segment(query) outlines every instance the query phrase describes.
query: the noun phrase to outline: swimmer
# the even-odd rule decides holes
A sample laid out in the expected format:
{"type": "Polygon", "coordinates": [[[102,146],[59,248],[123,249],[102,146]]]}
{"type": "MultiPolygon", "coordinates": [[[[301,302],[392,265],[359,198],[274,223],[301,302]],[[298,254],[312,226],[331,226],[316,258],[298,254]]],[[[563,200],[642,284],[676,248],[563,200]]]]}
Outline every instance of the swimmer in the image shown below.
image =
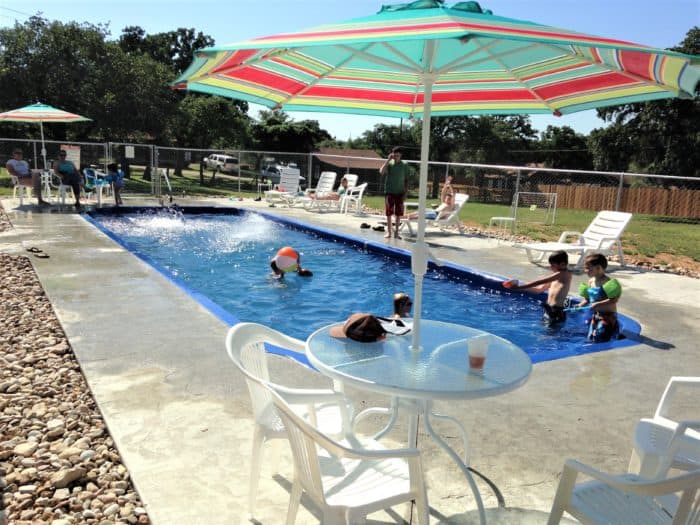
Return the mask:
{"type": "Polygon", "coordinates": [[[563,251],[558,251],[549,256],[548,260],[551,269],[553,273],[543,278],[519,285],[517,280],[508,280],[503,283],[504,287],[512,291],[518,291],[522,290],[531,292],[540,293],[546,291],[548,292],[547,301],[543,304],[545,321],[550,324],[560,323],[566,320],[565,301],[569,291],[572,279],[572,274],[568,269],[568,254],[563,251]]]}
{"type": "Polygon", "coordinates": [[[588,335],[588,339],[594,342],[606,342],[620,335],[620,327],[617,317],[617,303],[622,293],[621,285],[616,279],[612,279],[604,273],[608,264],[606,256],[599,254],[591,254],[584,259],[584,269],[589,277],[588,282],[580,285],[579,292],[583,299],[579,306],[589,306],[594,312],[590,324],[588,335]]]}
{"type": "Polygon", "coordinates": [[[412,302],[410,296],[404,293],[396,293],[393,298],[393,302],[394,312],[392,317],[395,319],[400,318],[406,318],[411,316],[411,312],[412,302]]]}
{"type": "Polygon", "coordinates": [[[272,270],[274,279],[282,279],[285,273],[294,272],[301,276],[311,276],[314,274],[309,270],[301,267],[300,256],[297,251],[292,248],[287,246],[280,249],[270,262],[270,266],[272,270]]]}

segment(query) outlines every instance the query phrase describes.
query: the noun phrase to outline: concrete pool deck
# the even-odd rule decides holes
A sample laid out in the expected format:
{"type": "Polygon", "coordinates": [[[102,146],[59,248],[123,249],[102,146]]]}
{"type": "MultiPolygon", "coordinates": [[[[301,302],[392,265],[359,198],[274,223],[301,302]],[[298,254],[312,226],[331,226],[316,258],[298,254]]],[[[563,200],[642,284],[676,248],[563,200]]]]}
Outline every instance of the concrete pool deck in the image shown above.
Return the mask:
{"type": "MultiPolygon", "coordinates": [[[[0,235],[2,252],[26,254],[25,247],[37,246],[50,255],[49,259],[31,259],[54,307],[117,446],[154,524],[245,523],[252,425],[248,394],[241,376],[228,359],[223,345],[227,326],[162,275],[112,241],[77,214],[37,211],[32,205],[19,208],[16,200],[2,201],[15,229],[0,235]]],[[[619,309],[642,324],[643,342],[636,346],[537,364],[527,384],[511,393],[474,402],[440,403],[436,409],[459,418],[469,431],[472,466],[493,481],[505,497],[507,509],[500,509],[491,490],[477,478],[491,524],[545,523],[564,460],[570,456],[608,472],[625,471],[629,459],[634,425],[639,418],[651,415],[670,375],[700,375],[700,359],[696,356],[700,327],[697,300],[700,295],[700,280],[679,276],[610,267],[625,289],[619,309]]],[[[432,523],[468,524],[479,522],[472,496],[458,469],[433,441],[421,435],[432,523]]],[[[523,251],[495,241],[470,236],[430,234],[435,256],[491,273],[528,279],[543,275],[547,270],[528,263],[523,251]]],[[[383,242],[383,233],[358,228],[361,222],[375,223],[377,219],[332,213],[310,213],[302,209],[274,208],[248,200],[200,199],[190,204],[249,206],[352,235],[383,242]]],[[[288,502],[292,468],[290,454],[283,446],[277,476],[270,478],[270,454],[265,455],[256,516],[260,523],[282,523],[288,502]]],[[[372,515],[370,523],[399,523],[405,508],[397,507],[392,511],[372,515]]],[[[436,422],[436,429],[453,445],[460,440],[450,427],[436,422]]],[[[318,523],[318,517],[302,505],[296,523],[318,523]]],[[[404,420],[388,438],[400,447],[406,430],[404,420]]],[[[386,400],[350,392],[357,401],[386,405],[386,400]]],[[[410,248],[411,241],[389,241],[396,246],[410,248]]]]}

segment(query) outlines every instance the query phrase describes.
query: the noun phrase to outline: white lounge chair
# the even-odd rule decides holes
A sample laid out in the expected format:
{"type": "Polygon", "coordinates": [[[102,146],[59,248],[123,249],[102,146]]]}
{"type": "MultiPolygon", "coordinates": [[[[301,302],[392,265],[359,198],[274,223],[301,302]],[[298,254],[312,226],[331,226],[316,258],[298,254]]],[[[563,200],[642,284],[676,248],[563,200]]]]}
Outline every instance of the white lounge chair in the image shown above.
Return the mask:
{"type": "MultiPolygon", "coordinates": [[[[438,218],[434,220],[426,220],[426,226],[431,227],[436,227],[443,231],[444,231],[451,226],[457,226],[459,232],[463,234],[463,227],[459,215],[463,206],[469,201],[469,195],[460,193],[455,193],[455,208],[446,217],[438,218]]],[[[400,225],[400,229],[407,229],[410,236],[415,236],[417,232],[417,219],[402,219],[400,225]]]]}
{"type": "MultiPolygon", "coordinates": [[[[261,467],[262,446],[265,441],[288,437],[279,415],[273,404],[269,390],[263,386],[263,382],[278,392],[288,401],[296,413],[326,434],[342,438],[352,436],[352,404],[344,395],[330,388],[320,389],[305,388],[301,389],[290,388],[271,382],[267,358],[268,350],[292,357],[291,363],[300,366],[305,359],[305,342],[289,337],[263,325],[252,323],[239,323],[230,329],[226,338],[226,346],[229,357],[244,375],[250,395],[255,421],[248,502],[250,516],[254,515],[257,489],[261,467]]],[[[373,413],[389,414],[388,409],[376,408],[363,410],[363,415],[355,419],[354,424],[373,413]]]]}
{"type": "Polygon", "coordinates": [[[366,515],[401,503],[415,501],[419,525],[429,525],[429,509],[421,462],[420,451],[416,448],[386,450],[375,439],[360,443],[352,439],[341,443],[334,441],[311,426],[296,414],[287,403],[274,390],[270,390],[270,395],[286,427],[294,459],[294,477],[287,516],[286,525],[294,525],[303,492],[322,512],[321,523],[329,525],[364,523],[366,515]]]}
{"type": "Polygon", "coordinates": [[[547,524],[556,525],[560,523],[563,513],[567,512],[586,525],[662,525],[700,525],[700,499],[698,495],[700,487],[700,469],[676,477],[659,480],[650,480],[633,474],[611,475],[596,470],[574,460],[568,459],[565,464],[547,524]],[[576,482],[579,473],[594,479],[577,485],[576,482]]]}
{"type": "Polygon", "coordinates": [[[285,203],[287,198],[296,197],[299,192],[299,177],[297,173],[284,171],[280,175],[280,182],[271,190],[265,191],[265,198],[268,203],[273,204],[276,202],[285,203]]]}
{"type": "Polygon", "coordinates": [[[348,187],[345,193],[340,200],[340,212],[347,214],[351,206],[354,206],[356,215],[362,214],[362,199],[365,191],[369,183],[364,183],[360,185],[352,188],[348,187]]]}
{"type": "Polygon", "coordinates": [[[334,191],[334,187],[337,176],[336,172],[326,171],[321,173],[317,182],[316,188],[306,190],[303,196],[297,198],[294,202],[303,204],[304,208],[308,210],[319,210],[323,208],[327,208],[327,202],[333,202],[325,198],[334,191]]]}
{"type": "Polygon", "coordinates": [[[611,211],[600,211],[583,233],[572,231],[564,231],[557,242],[517,244],[514,246],[525,249],[529,260],[536,263],[542,261],[546,254],[561,250],[571,254],[578,254],[579,256],[576,266],[580,268],[586,255],[590,253],[615,254],[619,256],[621,266],[625,265],[622,247],[620,239],[624,231],[632,217],[631,213],[611,211]],[[574,242],[566,242],[570,237],[575,237],[574,242]]]}
{"type": "Polygon", "coordinates": [[[676,421],[670,418],[674,408],[677,410],[680,402],[674,407],[673,401],[680,390],[685,390],[692,407],[696,399],[700,383],[700,377],[672,377],[668,383],[652,418],[642,418],[635,427],[634,446],[629,468],[629,472],[638,472],[640,476],[651,478],[662,478],[666,476],[668,467],[684,470],[700,469],[700,421],[695,420],[676,421]]]}

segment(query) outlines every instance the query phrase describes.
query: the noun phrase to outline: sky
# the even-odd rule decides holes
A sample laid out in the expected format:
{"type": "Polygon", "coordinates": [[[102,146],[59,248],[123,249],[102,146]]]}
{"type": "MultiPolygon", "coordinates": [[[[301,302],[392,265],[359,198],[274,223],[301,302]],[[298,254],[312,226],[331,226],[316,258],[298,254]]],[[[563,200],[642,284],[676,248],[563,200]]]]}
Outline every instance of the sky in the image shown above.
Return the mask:
{"type": "MultiPolygon", "coordinates": [[[[218,45],[232,43],[284,32],[291,32],[377,13],[383,3],[400,3],[389,0],[162,0],[0,0],[0,27],[12,26],[16,21],[22,23],[30,16],[39,13],[51,20],[86,22],[94,24],[108,24],[113,38],[117,39],[124,27],[138,25],[150,34],[168,31],[182,27],[195,29],[213,37],[218,45]]],[[[526,20],[598,36],[610,37],[660,48],[677,46],[693,26],[700,26],[700,0],[482,0],[481,6],[497,15],[526,20]]],[[[289,112],[294,120],[315,119],[338,140],[358,137],[366,130],[381,122],[399,125],[399,119],[316,113],[289,112]]],[[[534,128],[543,131],[548,125],[569,126],[582,134],[605,125],[592,110],[559,117],[536,115],[531,117],[534,128]]],[[[251,116],[256,117],[261,106],[252,106],[251,116]]],[[[450,5],[458,0],[447,0],[445,4],[450,5]]]]}

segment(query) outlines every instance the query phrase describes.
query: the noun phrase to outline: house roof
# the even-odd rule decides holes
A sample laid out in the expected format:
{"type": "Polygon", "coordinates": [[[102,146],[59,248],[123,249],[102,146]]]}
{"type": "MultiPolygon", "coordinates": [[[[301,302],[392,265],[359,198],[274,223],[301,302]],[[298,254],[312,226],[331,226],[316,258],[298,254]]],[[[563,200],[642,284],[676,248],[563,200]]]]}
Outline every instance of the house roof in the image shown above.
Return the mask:
{"type": "Polygon", "coordinates": [[[320,148],[317,156],[320,161],[342,169],[380,169],[384,159],[375,152],[370,150],[327,148],[320,148]]]}

